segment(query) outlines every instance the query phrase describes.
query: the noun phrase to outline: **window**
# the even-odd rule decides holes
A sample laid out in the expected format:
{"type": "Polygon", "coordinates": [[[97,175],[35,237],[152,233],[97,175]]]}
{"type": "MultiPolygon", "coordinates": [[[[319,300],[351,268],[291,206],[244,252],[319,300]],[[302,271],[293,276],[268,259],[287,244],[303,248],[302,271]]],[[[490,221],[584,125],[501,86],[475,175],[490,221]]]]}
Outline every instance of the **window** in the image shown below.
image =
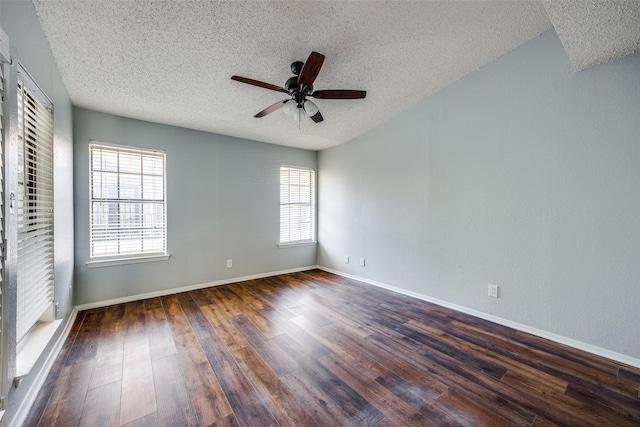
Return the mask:
{"type": "Polygon", "coordinates": [[[17,203],[18,236],[17,277],[17,342],[21,341],[35,324],[41,321],[49,322],[54,320],[54,269],[53,180],[53,115],[52,104],[24,70],[20,69],[18,73],[17,103],[18,115],[18,180],[17,203]]]}
{"type": "Polygon", "coordinates": [[[315,241],[315,171],[311,169],[295,167],[281,166],[280,171],[280,244],[310,243],[315,241]]]}
{"type": "Polygon", "coordinates": [[[92,259],[120,259],[166,255],[165,155],[164,151],[143,149],[90,142],[90,255],[92,259]]]}

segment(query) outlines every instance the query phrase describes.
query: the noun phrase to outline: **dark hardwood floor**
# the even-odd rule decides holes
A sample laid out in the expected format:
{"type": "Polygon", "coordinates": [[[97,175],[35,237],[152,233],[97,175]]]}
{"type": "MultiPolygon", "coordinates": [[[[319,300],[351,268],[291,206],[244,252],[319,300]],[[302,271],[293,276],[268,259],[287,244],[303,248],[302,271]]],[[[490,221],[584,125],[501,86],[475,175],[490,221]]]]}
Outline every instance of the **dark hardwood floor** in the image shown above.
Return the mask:
{"type": "Polygon", "coordinates": [[[69,336],[27,419],[26,425],[57,426],[371,426],[448,425],[471,426],[640,426],[640,370],[474,317],[316,270],[198,290],[80,312],[69,336]]]}

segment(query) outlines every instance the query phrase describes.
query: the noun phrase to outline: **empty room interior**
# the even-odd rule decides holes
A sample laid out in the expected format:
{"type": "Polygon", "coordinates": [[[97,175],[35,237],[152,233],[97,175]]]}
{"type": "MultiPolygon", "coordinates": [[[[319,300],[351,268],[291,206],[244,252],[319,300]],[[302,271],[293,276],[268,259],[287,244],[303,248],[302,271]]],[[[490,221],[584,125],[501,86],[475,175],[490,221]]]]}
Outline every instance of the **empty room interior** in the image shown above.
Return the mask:
{"type": "Polygon", "coordinates": [[[0,0],[0,273],[0,409],[4,426],[640,426],[640,1],[150,1],[0,0]]]}

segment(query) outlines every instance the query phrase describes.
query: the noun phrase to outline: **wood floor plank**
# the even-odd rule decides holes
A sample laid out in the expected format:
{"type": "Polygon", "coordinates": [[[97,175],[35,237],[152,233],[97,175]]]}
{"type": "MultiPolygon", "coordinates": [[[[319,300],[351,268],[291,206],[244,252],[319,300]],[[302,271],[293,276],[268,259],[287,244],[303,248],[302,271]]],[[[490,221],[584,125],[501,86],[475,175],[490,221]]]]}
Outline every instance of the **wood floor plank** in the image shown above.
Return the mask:
{"type": "Polygon", "coordinates": [[[126,334],[136,334],[145,332],[146,328],[146,317],[144,307],[144,302],[145,301],[141,300],[125,303],[125,314],[126,334]]]}
{"type": "Polygon", "coordinates": [[[271,339],[284,350],[295,356],[300,368],[290,375],[294,375],[298,381],[304,383],[308,389],[323,390],[325,398],[319,398],[326,403],[326,397],[333,401],[352,420],[357,420],[365,425],[373,425],[383,418],[383,414],[336,375],[316,360],[307,356],[292,339],[285,335],[280,335],[271,339]]]}
{"type": "Polygon", "coordinates": [[[332,352],[329,348],[313,336],[305,331],[303,328],[299,327],[297,323],[303,321],[311,322],[306,318],[301,319],[297,318],[296,319],[286,320],[286,334],[298,344],[308,355],[312,355],[317,358],[332,352]]]}
{"type": "Polygon", "coordinates": [[[449,425],[472,426],[472,424],[463,414],[451,410],[443,396],[447,395],[449,389],[437,396],[433,397],[423,391],[422,389],[400,377],[393,372],[390,371],[376,378],[376,382],[388,389],[392,393],[415,409],[426,418],[437,425],[449,425]]]}
{"type": "Polygon", "coordinates": [[[207,358],[194,333],[184,313],[176,296],[163,297],[163,303],[179,356],[180,364],[191,400],[196,412],[200,425],[211,425],[218,421],[231,415],[233,411],[212,368],[209,364],[207,358]]]}
{"type": "Polygon", "coordinates": [[[564,360],[575,363],[576,365],[586,367],[585,372],[596,371],[615,377],[618,372],[618,365],[603,357],[596,355],[588,355],[584,352],[567,346],[551,342],[548,340],[522,331],[518,331],[510,337],[512,340],[548,354],[559,356],[564,360]]]}
{"type": "Polygon", "coordinates": [[[306,304],[292,309],[297,314],[306,318],[319,326],[325,326],[332,323],[332,321],[317,311],[311,306],[306,304]]]}
{"type": "MultiPolygon", "coordinates": [[[[384,416],[387,423],[391,423],[395,425],[404,425],[437,426],[421,414],[413,407],[404,400],[377,382],[373,380],[360,370],[351,366],[350,360],[342,357],[334,353],[331,353],[319,359],[322,364],[330,370],[380,411],[384,416]]],[[[429,400],[428,395],[425,399],[429,400]]]]}
{"type": "Polygon", "coordinates": [[[260,297],[255,294],[252,290],[256,283],[259,283],[259,280],[249,280],[251,281],[240,282],[236,284],[232,287],[233,292],[240,297],[240,298],[247,307],[252,307],[255,311],[259,311],[269,307],[269,304],[265,303],[260,297]]]}
{"type": "Polygon", "coordinates": [[[100,339],[97,345],[97,348],[94,367],[89,385],[89,389],[99,387],[122,379],[125,330],[126,326],[124,322],[125,306],[121,304],[115,306],[107,307],[104,314],[104,318],[100,332],[100,339]]]}
{"type": "Polygon", "coordinates": [[[141,418],[132,421],[122,426],[123,427],[156,427],[161,425],[159,419],[157,412],[153,412],[141,418]]]}
{"type": "Polygon", "coordinates": [[[116,381],[88,390],[84,404],[82,416],[80,420],[80,426],[87,427],[120,427],[120,420],[121,382],[116,381]]]}
{"type": "Polygon", "coordinates": [[[215,374],[231,406],[238,409],[235,413],[237,419],[242,425],[259,427],[267,425],[275,424],[275,420],[270,412],[250,382],[238,366],[231,354],[195,302],[185,294],[179,294],[178,299],[187,319],[215,374]]]}
{"type": "Polygon", "coordinates": [[[622,396],[618,393],[613,392],[605,387],[599,386],[594,387],[590,384],[583,382],[579,384],[574,382],[569,384],[566,393],[569,396],[586,403],[585,407],[591,409],[596,407],[602,410],[597,412],[599,418],[607,419],[606,425],[640,425],[640,406],[637,399],[626,396],[622,396]]]}
{"type": "Polygon", "coordinates": [[[514,361],[508,358],[497,355],[487,348],[478,346],[471,342],[466,341],[454,335],[450,335],[446,331],[436,328],[411,320],[405,324],[410,328],[415,329],[443,342],[445,342],[461,351],[472,353],[480,357],[484,360],[505,367],[508,371],[501,377],[502,381],[511,382],[516,381],[530,389],[535,390],[542,395],[551,394],[562,395],[568,386],[568,382],[557,378],[523,364],[514,361]]]}
{"type": "Polygon", "coordinates": [[[363,351],[355,345],[359,340],[345,337],[330,327],[323,328],[319,327],[302,316],[290,320],[304,332],[313,338],[325,348],[324,354],[331,352],[337,353],[349,358],[355,365],[363,367],[370,377],[374,378],[385,373],[389,369],[375,360],[375,356],[371,355],[367,351],[363,351]],[[347,341],[347,346],[341,343],[347,341]]]}
{"type": "Polygon", "coordinates": [[[244,313],[241,309],[242,303],[240,297],[236,294],[229,290],[227,286],[219,286],[217,287],[203,289],[203,291],[211,301],[213,303],[222,308],[229,318],[239,315],[244,313]]]}
{"type": "Polygon", "coordinates": [[[536,417],[536,418],[532,424],[531,427],[557,427],[557,424],[555,424],[541,417],[536,417]]]}
{"type": "Polygon", "coordinates": [[[211,427],[240,427],[240,425],[237,420],[236,416],[232,414],[218,421],[211,425],[211,427]]]}
{"type": "MultiPolygon", "coordinates": [[[[132,421],[157,411],[155,387],[152,370],[149,373],[145,372],[138,375],[123,375],[120,408],[120,424],[124,425],[132,421]]],[[[150,356],[147,363],[151,366],[150,356]]],[[[125,366],[127,366],[127,361],[125,356],[125,366]]]]}
{"type": "Polygon", "coordinates": [[[313,302],[315,303],[314,308],[323,315],[332,321],[332,325],[342,325],[344,328],[349,330],[351,334],[355,334],[360,338],[364,338],[370,334],[371,334],[371,330],[360,322],[352,320],[349,316],[344,315],[340,310],[340,305],[334,305],[324,297],[314,294],[313,302]]]}
{"type": "Polygon", "coordinates": [[[77,319],[27,417],[26,426],[122,425],[132,427],[157,426],[280,427],[287,426],[411,426],[415,425],[480,426],[640,426],[640,369],[559,344],[459,312],[319,270],[309,270],[78,312],[77,319]]]}
{"type": "Polygon", "coordinates": [[[540,393],[540,389],[537,384],[532,387],[527,379],[515,379],[516,375],[510,372],[501,381],[515,386],[521,390],[531,390],[532,394],[545,399],[544,400],[557,407],[565,409],[568,413],[579,413],[581,418],[587,420],[594,425],[607,426],[631,426],[635,424],[617,415],[611,414],[609,410],[597,411],[593,411],[593,405],[583,400],[577,399],[566,392],[558,393],[556,391],[540,393]]]}
{"type": "MultiPolygon", "coordinates": [[[[476,378],[467,372],[462,364],[449,365],[446,361],[451,359],[446,356],[439,358],[435,354],[435,360],[429,353],[423,354],[415,349],[412,345],[380,335],[374,334],[366,339],[391,355],[396,355],[422,372],[428,372],[432,382],[448,385],[459,392],[465,391],[468,396],[475,396],[475,401],[482,402],[488,406],[494,407],[502,413],[509,416],[514,425],[526,425],[532,422],[536,414],[535,410],[525,408],[511,398],[510,393],[496,393],[495,387],[485,387],[472,379],[476,378]],[[439,361],[444,363],[442,366],[439,361]]],[[[477,372],[477,370],[469,368],[470,372],[477,372]]]]}
{"type": "Polygon", "coordinates": [[[454,411],[448,404],[449,403],[446,399],[447,394],[443,394],[435,399],[427,402],[421,407],[419,408],[419,412],[428,419],[439,426],[472,427],[477,427],[467,418],[466,418],[464,413],[454,411]]]}
{"type": "Polygon", "coordinates": [[[50,402],[46,409],[40,422],[40,425],[47,426],[55,426],[59,425],[70,426],[77,426],[80,421],[87,392],[94,361],[88,361],[64,367],[57,382],[57,385],[53,392],[50,402]]]}
{"type": "Polygon", "coordinates": [[[493,334],[477,327],[460,323],[456,326],[461,330],[466,330],[470,333],[475,334],[492,343],[491,347],[493,351],[515,360],[568,382],[599,384],[619,393],[634,397],[637,384],[594,370],[590,371],[570,360],[566,360],[561,357],[535,349],[497,334],[493,334]]]}
{"type": "MultiPolygon", "coordinates": [[[[418,353],[423,354],[438,365],[447,369],[450,373],[466,379],[487,390],[492,390],[502,399],[506,399],[532,411],[540,413],[546,418],[559,424],[578,425],[599,425],[590,421],[590,417],[583,412],[576,412],[574,407],[563,402],[559,404],[538,397],[522,389],[517,391],[510,385],[503,383],[489,375],[485,375],[472,367],[459,363],[450,357],[433,351],[429,348],[420,346],[418,353]]],[[[389,336],[376,337],[376,343],[390,340],[389,336]]],[[[391,339],[396,346],[400,347],[404,345],[400,340],[391,339]]],[[[414,352],[415,348],[408,348],[404,350],[414,352]]]]}
{"type": "Polygon", "coordinates": [[[254,326],[260,330],[260,331],[265,337],[270,338],[278,335],[284,333],[286,329],[282,325],[281,323],[277,322],[277,318],[273,322],[274,315],[271,319],[264,316],[261,311],[248,308],[243,312],[242,316],[246,317],[254,326]]]}
{"type": "Polygon", "coordinates": [[[265,302],[268,307],[269,308],[274,310],[284,317],[289,318],[297,317],[298,315],[287,305],[281,303],[282,298],[280,294],[276,293],[270,293],[265,291],[263,287],[257,287],[257,286],[251,289],[260,299],[261,301],[265,302]]]}
{"type": "Polygon", "coordinates": [[[115,381],[120,381],[122,378],[123,364],[124,336],[116,336],[104,340],[99,343],[98,352],[89,387],[91,389],[102,386],[115,381]]]}
{"type": "Polygon", "coordinates": [[[426,403],[433,400],[434,397],[420,388],[411,384],[391,371],[388,371],[383,374],[375,378],[375,382],[383,387],[396,396],[407,405],[416,410],[422,407],[426,403]]]}
{"type": "Polygon", "coordinates": [[[282,382],[274,372],[269,368],[255,351],[250,347],[246,347],[234,351],[233,354],[237,362],[246,374],[254,386],[258,391],[263,396],[276,420],[283,427],[294,427],[301,426],[310,427],[317,426],[316,421],[308,414],[303,406],[282,382]]]}
{"type": "Polygon", "coordinates": [[[214,328],[219,336],[222,340],[225,347],[231,351],[243,348],[249,345],[249,344],[239,331],[236,328],[231,321],[232,320],[221,310],[213,305],[203,306],[200,309],[206,317],[209,322],[214,328]]]}
{"type": "Polygon", "coordinates": [[[105,308],[88,310],[85,316],[81,326],[70,349],[64,366],[68,366],[95,359],[97,348],[97,344],[94,339],[96,331],[100,331],[104,316],[105,308]]]}
{"type": "Polygon", "coordinates": [[[336,353],[342,354],[350,358],[356,366],[362,366],[372,379],[384,374],[390,370],[403,378],[429,395],[436,397],[448,388],[444,382],[438,382],[430,375],[416,369],[414,365],[405,362],[394,355],[386,352],[373,345],[368,340],[361,340],[357,334],[337,323],[324,328],[318,329],[316,325],[297,323],[309,333],[321,341],[336,353]]]}
{"type": "Polygon", "coordinates": [[[167,427],[178,426],[198,426],[198,417],[190,396],[183,372],[180,363],[179,356],[176,354],[153,360],[153,373],[155,390],[157,405],[157,415],[156,426],[163,426],[167,427]]]}
{"type": "Polygon", "coordinates": [[[264,317],[267,328],[260,327],[260,325],[256,325],[261,331],[266,336],[270,338],[280,334],[286,332],[291,325],[290,316],[286,316],[276,309],[272,307],[266,307],[258,311],[263,319],[264,317]]]}
{"type": "Polygon", "coordinates": [[[144,301],[145,319],[147,335],[149,338],[151,359],[155,360],[178,353],[167,321],[161,298],[153,298],[144,301]]]}
{"type": "Polygon", "coordinates": [[[467,397],[461,394],[451,390],[450,390],[438,398],[441,400],[446,399],[449,404],[448,407],[450,411],[462,414],[466,418],[471,421],[472,425],[477,426],[485,426],[506,427],[511,426],[511,423],[504,419],[499,414],[467,397]]]}
{"type": "Polygon", "coordinates": [[[255,351],[259,354],[262,359],[276,375],[280,376],[299,368],[295,359],[265,337],[244,315],[233,317],[232,322],[236,328],[255,351]]]}
{"type": "Polygon", "coordinates": [[[343,411],[334,400],[330,398],[326,391],[322,390],[316,382],[305,371],[295,371],[282,377],[281,380],[286,386],[297,398],[314,419],[319,426],[332,426],[336,424],[337,420],[343,420],[343,425],[357,425],[348,414],[343,411]]]}

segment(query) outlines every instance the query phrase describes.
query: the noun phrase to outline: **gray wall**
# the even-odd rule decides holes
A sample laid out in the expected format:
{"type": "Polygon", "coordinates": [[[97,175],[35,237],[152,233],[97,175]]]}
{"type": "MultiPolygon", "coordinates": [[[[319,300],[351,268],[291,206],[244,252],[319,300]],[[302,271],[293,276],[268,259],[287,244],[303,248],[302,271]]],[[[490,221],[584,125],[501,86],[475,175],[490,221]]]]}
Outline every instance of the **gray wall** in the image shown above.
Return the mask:
{"type": "Polygon", "coordinates": [[[283,164],[317,168],[316,152],[296,149],[141,121],[74,108],[75,226],[75,266],[76,304],[85,304],[238,277],[306,267],[316,265],[316,246],[304,246],[281,249],[277,246],[279,239],[279,167],[283,164]],[[167,158],[168,247],[171,258],[166,261],[87,269],[86,263],[89,259],[89,182],[88,145],[90,140],[165,150],[167,158]],[[226,259],[233,259],[233,268],[226,268],[226,259]]]}
{"type": "MultiPolygon", "coordinates": [[[[73,228],[73,213],[72,108],[69,98],[41,29],[33,4],[26,1],[2,1],[0,23],[10,39],[14,63],[20,61],[51,99],[54,105],[54,181],[55,285],[55,299],[60,305],[59,317],[67,319],[72,310],[73,248],[74,233],[73,228]]],[[[18,407],[33,383],[52,347],[47,348],[36,365],[17,389],[11,385],[15,370],[15,272],[17,233],[15,214],[8,213],[6,222],[9,258],[6,265],[5,278],[3,333],[4,343],[3,356],[8,365],[4,385],[8,396],[3,424],[7,425],[13,418],[18,407]]],[[[6,154],[6,177],[7,192],[16,190],[17,170],[16,136],[14,127],[9,129],[10,142],[6,154]]],[[[15,72],[10,84],[9,105],[12,122],[15,126],[15,72]]]]}
{"type": "Polygon", "coordinates": [[[319,265],[451,303],[640,359],[638,334],[640,258],[640,54],[634,55],[575,74],[556,34],[550,30],[353,141],[319,153],[319,265]],[[500,285],[500,299],[487,296],[487,284],[500,285]],[[366,257],[366,267],[358,267],[358,257],[366,257]],[[351,255],[352,263],[344,264],[343,256],[351,255]]]}

